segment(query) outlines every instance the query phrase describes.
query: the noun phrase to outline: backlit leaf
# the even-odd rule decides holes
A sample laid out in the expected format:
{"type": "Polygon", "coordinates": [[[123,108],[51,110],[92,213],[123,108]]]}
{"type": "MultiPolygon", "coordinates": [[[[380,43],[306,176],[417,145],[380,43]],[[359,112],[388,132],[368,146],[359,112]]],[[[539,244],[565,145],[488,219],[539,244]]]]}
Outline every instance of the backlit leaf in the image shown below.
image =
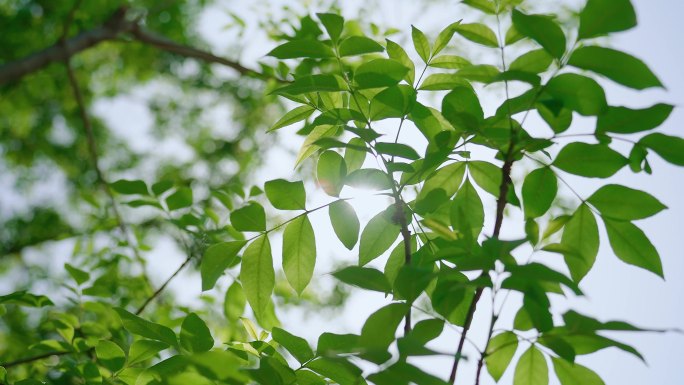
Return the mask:
{"type": "Polygon", "coordinates": [[[267,198],[275,208],[282,210],[305,210],[306,196],[304,186],[302,181],[291,182],[283,179],[275,179],[265,183],[264,188],[267,198]]]}
{"type": "Polygon", "coordinates": [[[295,219],[286,226],[283,236],[283,270],[288,281],[298,294],[301,294],[310,281],[313,274],[316,258],[316,246],[313,228],[306,214],[295,219]]]}
{"type": "Polygon", "coordinates": [[[576,363],[572,363],[560,358],[552,357],[555,372],[561,384],[562,385],[574,385],[578,384],[587,385],[604,385],[604,381],[594,372],[588,368],[576,363]]]}
{"type": "Polygon", "coordinates": [[[275,48],[268,53],[267,56],[272,56],[279,59],[306,58],[327,58],[335,56],[331,48],[327,45],[319,41],[311,39],[306,39],[304,40],[295,40],[287,42],[275,48]]]}
{"type": "Polygon", "coordinates": [[[327,194],[333,196],[338,196],[344,185],[344,178],[348,172],[344,158],[338,153],[334,151],[325,151],[319,157],[317,165],[317,175],[318,183],[327,194]]]}
{"type": "Polygon", "coordinates": [[[360,224],[357,216],[352,206],[345,201],[340,200],[340,201],[335,202],[329,206],[329,215],[334,232],[346,248],[350,250],[356,245],[359,237],[360,224]]]}
{"type": "Polygon", "coordinates": [[[393,86],[400,82],[404,77],[408,73],[409,69],[397,61],[390,59],[377,59],[364,63],[358,67],[354,74],[354,81],[360,89],[383,87],[393,86]]]}
{"type": "Polygon", "coordinates": [[[266,226],[265,211],[261,205],[255,202],[248,202],[245,206],[230,213],[230,217],[231,223],[236,230],[241,231],[266,231],[266,226]]]}
{"type": "Polygon", "coordinates": [[[495,336],[491,339],[487,348],[487,355],[485,361],[488,372],[496,382],[498,382],[509,365],[518,347],[518,337],[512,332],[504,332],[495,336]]]}
{"type": "Polygon", "coordinates": [[[533,344],[520,358],[516,367],[513,383],[515,385],[547,385],[549,381],[548,370],[548,366],[545,357],[533,344]]]}
{"type": "Polygon", "coordinates": [[[270,131],[276,130],[283,127],[296,123],[305,119],[309,117],[315,110],[315,108],[307,105],[302,105],[304,106],[299,106],[288,112],[275,123],[269,130],[270,131]]]}
{"type": "Polygon", "coordinates": [[[244,293],[250,305],[258,317],[266,311],[268,305],[271,301],[271,295],[275,286],[275,275],[271,251],[270,243],[267,236],[263,235],[252,242],[247,248],[243,254],[243,258],[241,266],[240,278],[243,286],[244,293]]]}
{"type": "Polygon", "coordinates": [[[344,57],[347,56],[351,56],[384,51],[384,47],[372,39],[364,36],[351,36],[341,41],[338,48],[340,56],[344,57]]]}
{"type": "Polygon", "coordinates": [[[224,273],[225,269],[232,265],[239,251],[241,250],[245,243],[244,241],[229,241],[215,244],[207,248],[202,258],[200,271],[202,280],[202,291],[211,290],[220,276],[224,273]]]}
{"type": "Polygon", "coordinates": [[[374,216],[368,223],[361,234],[359,252],[359,265],[362,266],[373,260],[388,250],[398,237],[400,232],[400,226],[396,224],[392,218],[394,211],[393,209],[388,209],[374,216]]]}
{"type": "Polygon", "coordinates": [[[154,340],[163,342],[174,347],[178,346],[178,343],[176,335],[171,329],[165,326],[151,322],[129,312],[121,308],[114,308],[120,317],[124,327],[130,332],[134,334],[154,340]]]}
{"type": "Polygon", "coordinates": [[[479,23],[471,23],[469,24],[461,24],[455,27],[456,32],[465,38],[472,41],[489,47],[500,47],[495,33],[486,25],[479,23]]]}
{"type": "Polygon", "coordinates": [[[589,271],[592,267],[596,258],[599,247],[599,242],[598,227],[593,212],[586,204],[582,204],[576,211],[571,218],[565,225],[562,237],[561,244],[573,252],[565,254],[565,260],[572,277],[575,282],[579,282],[589,271]]]}
{"type": "Polygon", "coordinates": [[[414,26],[412,26],[412,38],[414,46],[416,51],[423,61],[423,62],[427,63],[431,56],[431,48],[429,43],[424,33],[420,30],[414,26]]]}

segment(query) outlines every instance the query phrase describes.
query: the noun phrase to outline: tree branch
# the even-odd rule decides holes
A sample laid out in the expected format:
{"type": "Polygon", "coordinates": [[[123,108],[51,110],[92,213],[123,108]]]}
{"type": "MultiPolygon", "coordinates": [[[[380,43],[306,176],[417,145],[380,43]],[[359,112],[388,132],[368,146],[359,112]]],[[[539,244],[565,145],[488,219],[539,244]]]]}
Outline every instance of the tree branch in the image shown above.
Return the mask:
{"type": "Polygon", "coordinates": [[[139,42],[173,53],[207,62],[219,64],[232,68],[242,75],[255,77],[263,79],[270,79],[274,77],[244,67],[236,61],[221,57],[197,48],[180,44],[146,29],[139,24],[139,20],[126,20],[127,7],[121,7],[102,25],[55,44],[45,49],[20,59],[0,65],[0,85],[20,80],[24,76],[38,71],[54,62],[61,62],[78,53],[106,41],[113,40],[127,33],[139,42]]]}

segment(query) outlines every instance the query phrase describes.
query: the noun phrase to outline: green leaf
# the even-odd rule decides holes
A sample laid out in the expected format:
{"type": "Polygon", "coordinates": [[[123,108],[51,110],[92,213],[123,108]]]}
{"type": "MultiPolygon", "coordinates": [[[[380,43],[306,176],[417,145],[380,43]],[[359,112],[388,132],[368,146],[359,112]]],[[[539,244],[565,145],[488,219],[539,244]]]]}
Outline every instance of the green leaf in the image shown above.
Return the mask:
{"type": "Polygon", "coordinates": [[[472,23],[468,24],[461,24],[455,27],[455,32],[456,32],[468,40],[490,47],[497,48],[499,45],[496,35],[488,26],[480,23],[472,23]]]}
{"type": "Polygon", "coordinates": [[[177,347],[178,343],[176,335],[170,328],[146,320],[123,309],[118,307],[113,309],[118,313],[125,329],[134,334],[154,340],[163,342],[171,346],[177,347]]]}
{"type": "Polygon", "coordinates": [[[485,363],[489,373],[496,382],[498,382],[509,365],[514,356],[518,346],[518,338],[513,332],[507,331],[495,336],[491,339],[487,348],[485,363]]]}
{"type": "Polygon", "coordinates": [[[473,89],[468,87],[456,87],[443,98],[442,105],[442,113],[445,119],[455,127],[460,129],[474,131],[478,129],[480,125],[484,120],[484,113],[477,95],[473,89]]]}
{"type": "Polygon", "coordinates": [[[560,243],[572,252],[565,255],[565,260],[572,277],[575,282],[579,282],[589,271],[592,267],[598,254],[599,244],[598,226],[591,210],[586,204],[581,204],[577,210],[566,224],[560,243]]]}
{"type": "Polygon", "coordinates": [[[404,78],[410,86],[413,84],[415,76],[415,66],[413,62],[403,48],[400,45],[388,39],[386,40],[387,46],[387,51],[388,55],[391,59],[395,60],[403,65],[409,69],[407,73],[404,78]]]}
{"type": "Polygon", "coordinates": [[[572,73],[564,73],[553,78],[549,81],[546,87],[546,91],[555,99],[561,101],[565,107],[578,112],[582,115],[589,116],[599,115],[603,113],[607,110],[607,105],[604,89],[594,80],[584,76],[572,73]]]}
{"type": "Polygon", "coordinates": [[[357,216],[352,206],[345,201],[341,200],[331,204],[329,207],[329,215],[333,229],[338,238],[348,250],[353,249],[358,240],[359,236],[360,224],[357,216]]]}
{"type": "Polygon", "coordinates": [[[652,87],[663,87],[662,83],[643,61],[623,52],[613,49],[596,46],[585,46],[574,51],[568,62],[571,65],[583,69],[592,71],[605,76],[610,79],[625,86],[640,90],[652,87]]]}
{"type": "Polygon", "coordinates": [[[527,15],[517,10],[513,10],[512,15],[513,24],[518,32],[532,39],[538,43],[548,52],[556,58],[560,59],[566,51],[566,39],[562,30],[554,20],[547,16],[539,15],[527,15]]]}
{"type": "Polygon", "coordinates": [[[482,11],[487,14],[494,15],[497,13],[497,6],[490,0],[463,0],[462,3],[474,8],[482,11]]]}
{"type": "Polygon", "coordinates": [[[626,263],[651,271],[661,277],[664,277],[663,272],[661,259],[656,249],[641,229],[630,222],[618,221],[606,218],[603,219],[611,246],[616,256],[626,263]]]}
{"type": "Polygon", "coordinates": [[[359,266],[365,265],[387,251],[395,241],[399,235],[401,227],[397,225],[392,218],[394,211],[392,207],[374,216],[368,223],[361,234],[359,252],[359,266]]]}
{"type": "Polygon", "coordinates": [[[588,368],[576,363],[572,363],[560,358],[551,357],[554,367],[555,372],[561,384],[562,385],[574,385],[578,384],[587,385],[604,385],[604,381],[594,372],[588,368]]]}
{"type": "MultiPolygon", "coordinates": [[[[399,294],[403,299],[410,303],[414,302],[425,290],[431,282],[435,276],[432,267],[417,266],[404,264],[406,265],[401,266],[394,282],[395,293],[399,294]]],[[[405,253],[403,253],[405,258],[405,253]]]]}
{"type": "Polygon", "coordinates": [[[525,38],[525,35],[521,34],[515,27],[514,25],[511,25],[507,31],[505,37],[505,45],[508,46],[512,45],[521,40],[525,38]]]}
{"type": "Polygon", "coordinates": [[[590,144],[578,142],[574,142],[567,145],[560,151],[553,163],[553,165],[569,173],[586,177],[597,178],[606,178],[611,176],[628,164],[628,159],[604,144],[590,144]]]}
{"type": "MultiPolygon", "coordinates": [[[[512,77],[510,73],[506,74],[500,73],[497,67],[490,65],[473,65],[465,67],[458,71],[457,75],[467,80],[485,83],[491,83],[495,81],[500,78],[512,77]]],[[[530,77],[534,78],[536,76],[524,76],[525,74],[522,75],[529,80],[530,77]]]]}
{"type": "Polygon", "coordinates": [[[347,84],[344,79],[337,75],[325,74],[315,74],[315,75],[300,76],[290,83],[273,91],[273,93],[298,95],[300,94],[312,92],[329,92],[344,91],[348,90],[347,84]]]}
{"type": "Polygon", "coordinates": [[[383,142],[378,142],[374,145],[377,152],[382,154],[400,157],[411,160],[416,160],[420,158],[420,156],[414,149],[407,145],[399,143],[383,142]]]}
{"type": "Polygon", "coordinates": [[[522,195],[524,206],[524,210],[526,218],[536,218],[542,216],[547,212],[556,196],[558,188],[556,175],[550,168],[546,167],[534,170],[526,176],[522,189],[522,195]]]}
{"type": "Polygon", "coordinates": [[[303,183],[302,181],[291,182],[283,179],[275,179],[265,183],[264,188],[267,198],[275,208],[282,210],[305,210],[306,195],[303,183]]]}
{"type": "Polygon", "coordinates": [[[340,42],[338,50],[341,57],[352,56],[384,51],[384,47],[372,39],[364,36],[350,36],[340,42]]]}
{"type": "Polygon", "coordinates": [[[354,74],[354,81],[360,89],[387,87],[395,85],[401,81],[408,72],[409,69],[397,61],[390,59],[376,59],[371,61],[364,63],[358,67],[354,74]]]}
{"type": "Polygon", "coordinates": [[[553,57],[549,55],[546,51],[542,49],[528,51],[514,60],[509,66],[509,70],[527,72],[537,74],[541,73],[547,70],[553,61],[553,57]]]}
{"type": "Polygon", "coordinates": [[[366,147],[365,142],[360,138],[351,138],[348,143],[351,147],[346,147],[344,157],[347,168],[347,173],[360,169],[365,161],[368,152],[356,149],[356,147],[366,147]]]}
{"type": "Polygon", "coordinates": [[[113,373],[118,371],[123,368],[126,361],[126,356],[123,350],[114,342],[106,340],[100,340],[95,348],[95,352],[99,363],[113,373]]]}
{"type": "Polygon", "coordinates": [[[131,366],[145,361],[156,356],[160,351],[167,349],[169,345],[163,342],[151,340],[135,340],[132,344],[129,350],[128,359],[128,365],[131,366]]]}
{"type": "Polygon", "coordinates": [[[246,243],[245,241],[230,241],[215,244],[207,248],[202,258],[200,271],[202,280],[202,291],[211,290],[218,279],[224,272],[226,268],[233,265],[238,253],[246,243]]]}
{"type": "Polygon", "coordinates": [[[369,351],[363,355],[374,363],[381,363],[386,360],[387,350],[390,345],[395,339],[395,334],[398,327],[410,307],[404,303],[392,303],[378,310],[369,316],[362,329],[360,339],[360,344],[369,351]]]}
{"type": "Polygon", "coordinates": [[[320,335],[317,345],[317,355],[322,356],[328,356],[343,353],[355,352],[359,348],[359,336],[354,334],[337,334],[326,332],[320,335]]]}
{"type": "Polygon", "coordinates": [[[272,333],[273,339],[286,349],[302,364],[314,358],[314,354],[307,341],[284,330],[276,327],[272,329],[272,333]]]}
{"type": "Polygon", "coordinates": [[[249,245],[243,254],[240,276],[245,296],[257,317],[262,316],[266,310],[268,305],[271,301],[271,295],[275,286],[275,274],[274,270],[270,243],[267,236],[263,235],[258,238],[249,245]]]}
{"type": "Polygon", "coordinates": [[[460,25],[461,21],[457,21],[449,25],[442,30],[438,35],[435,41],[434,47],[433,49],[432,56],[436,55],[443,50],[450,41],[460,25]]]}
{"type": "Polygon", "coordinates": [[[388,174],[378,169],[369,168],[367,169],[359,169],[352,172],[345,178],[345,184],[357,188],[361,188],[377,190],[385,190],[393,188],[388,174]]]}
{"type": "Polygon", "coordinates": [[[593,206],[604,216],[620,220],[633,220],[646,218],[656,214],[667,207],[651,195],[645,192],[614,184],[610,184],[604,186],[599,189],[586,200],[593,206]]]}
{"type": "Polygon", "coordinates": [[[454,198],[450,211],[450,216],[452,227],[457,230],[470,239],[476,240],[484,224],[484,208],[477,192],[467,177],[465,182],[454,198]]]}
{"type": "Polygon", "coordinates": [[[392,289],[390,284],[383,273],[373,268],[367,268],[356,266],[350,266],[331,274],[339,280],[347,284],[355,286],[367,290],[389,293],[392,289]]]}
{"type": "Polygon", "coordinates": [[[75,267],[68,263],[65,263],[64,266],[65,269],[78,285],[80,285],[86,282],[90,279],[90,274],[86,272],[75,267]]]}
{"type": "Polygon", "coordinates": [[[224,299],[224,304],[223,308],[225,317],[231,321],[237,321],[243,314],[245,309],[246,301],[242,287],[238,281],[234,281],[226,292],[224,299]]]}
{"type": "Polygon", "coordinates": [[[397,86],[389,87],[379,93],[372,99],[370,109],[370,118],[375,121],[387,118],[402,118],[410,112],[416,100],[416,93],[412,86],[402,84],[397,86]]]}
{"type": "Polygon", "coordinates": [[[482,161],[470,161],[468,164],[468,171],[477,184],[479,186],[484,190],[492,195],[496,198],[499,196],[501,183],[502,173],[500,168],[488,162],[482,161]]]}
{"type": "Polygon", "coordinates": [[[148,189],[146,183],[140,180],[129,180],[121,179],[109,184],[111,188],[118,193],[125,195],[149,195],[148,189]]]}
{"type": "Polygon", "coordinates": [[[451,198],[456,192],[462,183],[466,168],[466,162],[454,162],[439,169],[430,176],[425,182],[416,199],[417,202],[427,198],[429,193],[437,189],[442,189],[445,193],[446,197],[451,198]]]}
{"type": "Polygon", "coordinates": [[[334,151],[325,151],[319,157],[317,165],[317,175],[318,183],[327,195],[338,197],[344,185],[344,178],[348,172],[344,158],[338,153],[334,151]]]}
{"type": "Polygon", "coordinates": [[[208,351],[214,346],[214,340],[209,329],[203,320],[194,313],[189,313],[182,322],[180,336],[180,344],[182,348],[191,353],[198,353],[208,351]]]}
{"type": "Polygon", "coordinates": [[[185,187],[180,187],[172,194],[167,197],[165,201],[166,201],[167,208],[171,211],[179,209],[186,208],[192,206],[193,202],[193,193],[191,188],[185,187]]]}
{"type": "Polygon", "coordinates": [[[460,56],[452,55],[441,55],[433,58],[430,63],[430,67],[449,69],[460,69],[472,65],[472,63],[466,59],[460,56]]]}
{"type": "Polygon", "coordinates": [[[295,40],[287,42],[275,48],[268,53],[267,56],[272,56],[281,59],[304,58],[330,58],[335,56],[333,50],[327,45],[317,40],[309,39],[304,39],[302,40],[295,40]]]}
{"type": "Polygon", "coordinates": [[[625,107],[615,107],[609,106],[605,113],[598,116],[596,131],[600,133],[609,132],[629,134],[653,129],[664,123],[671,113],[674,107],[668,104],[660,103],[644,109],[632,109],[625,107]]]}
{"type": "Polygon", "coordinates": [[[431,56],[431,48],[429,43],[424,33],[416,27],[412,25],[412,40],[416,51],[423,61],[427,64],[431,56]]]}
{"type": "Polygon", "coordinates": [[[547,363],[542,353],[533,344],[520,358],[516,367],[513,383],[515,385],[547,385],[549,381],[547,363]]]}
{"type": "Polygon", "coordinates": [[[286,226],[283,236],[283,267],[287,280],[300,296],[312,278],[316,259],[316,246],[313,228],[309,220],[307,215],[302,215],[291,222],[286,226]]]}
{"type": "Polygon", "coordinates": [[[308,105],[299,106],[288,112],[275,123],[268,131],[273,131],[278,129],[298,122],[306,119],[315,112],[315,108],[308,105]]]}
{"type": "Polygon", "coordinates": [[[657,153],[662,158],[668,162],[680,166],[684,166],[684,139],[679,137],[671,136],[660,133],[652,133],[642,138],[639,142],[639,144],[644,146],[657,153]]]}
{"type": "Polygon", "coordinates": [[[319,19],[330,36],[332,41],[335,42],[339,39],[344,27],[344,21],[343,17],[337,14],[329,13],[317,13],[316,15],[319,19]]]}
{"type": "Polygon", "coordinates": [[[231,223],[236,230],[241,231],[266,231],[266,221],[264,208],[259,204],[255,202],[248,202],[248,204],[241,208],[231,212],[230,217],[231,223]]]}
{"type": "Polygon", "coordinates": [[[363,379],[361,370],[343,358],[337,358],[319,357],[306,364],[307,368],[328,378],[340,385],[365,385],[365,381],[363,379]]]}
{"type": "Polygon", "coordinates": [[[558,112],[553,111],[549,108],[543,103],[536,103],[536,107],[538,112],[542,118],[551,128],[555,133],[561,133],[567,130],[570,126],[572,122],[573,114],[571,110],[566,108],[561,108],[558,112]]]}
{"type": "Polygon", "coordinates": [[[458,87],[468,87],[469,85],[468,81],[461,76],[457,74],[447,74],[438,73],[434,74],[430,74],[423,80],[418,89],[421,90],[428,90],[432,91],[441,90],[451,90],[458,87]]]}
{"type": "Polygon", "coordinates": [[[578,39],[584,39],[615,32],[631,29],[637,25],[637,19],[635,11],[630,0],[588,0],[586,5],[580,13],[580,23],[578,35],[578,39]]]}

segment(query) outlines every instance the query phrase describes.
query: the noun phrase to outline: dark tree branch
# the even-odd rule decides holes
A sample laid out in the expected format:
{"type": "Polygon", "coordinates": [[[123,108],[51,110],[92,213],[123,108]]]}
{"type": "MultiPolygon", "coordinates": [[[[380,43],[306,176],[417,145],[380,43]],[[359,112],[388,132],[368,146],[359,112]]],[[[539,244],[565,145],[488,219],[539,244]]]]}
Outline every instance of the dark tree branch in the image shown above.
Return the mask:
{"type": "Polygon", "coordinates": [[[146,300],[135,312],[136,315],[140,315],[152,301],[158,297],[165,289],[172,280],[187,266],[192,259],[192,253],[185,260],[169,278],[149,297],[146,300]]]}
{"type": "Polygon", "coordinates": [[[165,37],[147,30],[140,25],[138,20],[126,20],[127,8],[121,7],[102,25],[55,44],[45,49],[20,59],[0,65],[0,85],[20,80],[24,76],[37,71],[55,62],[62,62],[73,55],[106,41],[110,41],[127,34],[142,43],[176,54],[201,60],[206,62],[220,64],[236,70],[240,75],[257,77],[263,79],[270,79],[274,77],[244,67],[236,61],[214,55],[210,52],[193,47],[179,44],[165,37]]]}
{"type": "Polygon", "coordinates": [[[38,355],[15,360],[10,362],[0,363],[0,367],[1,366],[5,368],[8,368],[36,361],[52,357],[53,356],[58,356],[67,355],[75,352],[69,351],[61,351],[59,352],[51,352],[45,353],[38,355]]]}

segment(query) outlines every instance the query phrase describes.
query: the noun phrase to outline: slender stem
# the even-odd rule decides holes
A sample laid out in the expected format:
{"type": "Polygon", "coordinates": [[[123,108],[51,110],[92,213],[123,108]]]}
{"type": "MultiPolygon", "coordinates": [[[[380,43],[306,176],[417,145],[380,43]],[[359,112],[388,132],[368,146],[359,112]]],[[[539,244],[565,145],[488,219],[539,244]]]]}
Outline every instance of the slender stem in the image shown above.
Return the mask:
{"type": "MultiPolygon", "coordinates": [[[[507,196],[511,180],[510,176],[512,167],[514,160],[514,151],[516,140],[516,134],[512,120],[512,113],[509,104],[508,111],[508,115],[510,130],[510,137],[507,150],[501,170],[502,179],[499,188],[499,194],[497,200],[495,222],[493,232],[493,238],[498,238],[503,222],[505,207],[507,203],[507,196]]],[[[479,301],[484,291],[483,287],[476,288],[476,290],[467,312],[466,319],[463,332],[458,345],[449,379],[450,383],[454,384],[466,336],[469,330],[479,301]]],[[[497,21],[499,32],[500,48],[503,72],[506,72],[506,65],[503,39],[501,33],[498,4],[497,2],[497,21]]],[[[508,82],[504,81],[505,85],[506,99],[510,99],[508,86],[508,82]]],[[[491,336],[493,325],[493,321],[490,327],[489,336],[487,340],[487,345],[491,336]]],[[[480,368],[478,368],[478,375],[475,382],[479,384],[479,376],[480,368]]],[[[489,272],[483,271],[480,276],[485,276],[489,272]]],[[[478,366],[483,365],[479,361],[478,366]]]]}
{"type": "Polygon", "coordinates": [[[0,364],[3,368],[8,368],[44,359],[49,358],[53,356],[61,356],[71,354],[75,352],[69,351],[60,351],[58,352],[51,352],[45,353],[38,355],[15,360],[16,361],[11,361],[0,364]]]}

